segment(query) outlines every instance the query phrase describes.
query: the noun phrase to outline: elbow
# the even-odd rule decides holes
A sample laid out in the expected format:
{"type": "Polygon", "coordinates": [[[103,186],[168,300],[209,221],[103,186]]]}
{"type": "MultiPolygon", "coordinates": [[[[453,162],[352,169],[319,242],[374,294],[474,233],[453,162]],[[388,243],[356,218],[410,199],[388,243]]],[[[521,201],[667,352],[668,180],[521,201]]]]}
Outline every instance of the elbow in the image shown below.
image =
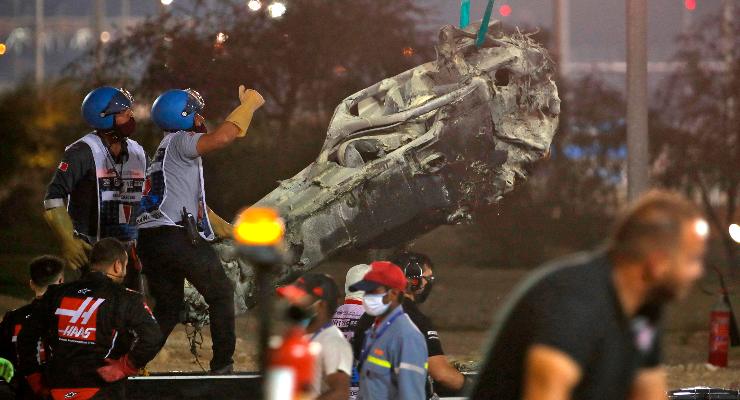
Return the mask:
{"type": "Polygon", "coordinates": [[[222,148],[227,146],[231,144],[237,137],[235,132],[231,129],[226,129],[222,132],[218,132],[217,141],[217,147],[222,148]]]}
{"type": "Polygon", "coordinates": [[[457,391],[463,388],[464,382],[464,376],[457,371],[438,371],[430,370],[430,374],[432,377],[435,383],[440,385],[449,390],[457,391]]]}

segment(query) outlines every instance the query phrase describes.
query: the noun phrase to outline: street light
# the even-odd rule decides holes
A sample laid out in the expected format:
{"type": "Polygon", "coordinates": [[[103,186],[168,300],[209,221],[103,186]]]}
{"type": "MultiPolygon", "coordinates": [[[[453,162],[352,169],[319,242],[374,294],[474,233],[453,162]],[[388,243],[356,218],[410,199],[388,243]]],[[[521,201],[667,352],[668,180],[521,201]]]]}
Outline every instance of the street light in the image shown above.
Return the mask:
{"type": "Polygon", "coordinates": [[[7,49],[5,44],[4,43],[0,43],[0,56],[4,55],[5,54],[7,49]]]}
{"type": "Polygon", "coordinates": [[[286,11],[286,7],[284,3],[280,1],[276,1],[271,4],[267,8],[269,13],[272,18],[278,18],[284,15],[286,11]]]}
{"type": "Polygon", "coordinates": [[[731,239],[737,243],[740,243],[740,225],[734,223],[729,226],[729,232],[731,239]]]}
{"type": "Polygon", "coordinates": [[[261,1],[259,0],[249,0],[247,4],[247,7],[252,11],[257,11],[261,9],[262,5],[261,1]]]}
{"type": "Polygon", "coordinates": [[[171,5],[173,1],[174,0],[160,0],[162,5],[167,6],[171,5]]]}
{"type": "Polygon", "coordinates": [[[234,238],[241,244],[247,246],[266,246],[268,247],[277,246],[282,239],[285,231],[285,227],[283,222],[276,211],[270,208],[252,207],[243,211],[238,215],[237,220],[234,226],[234,238]]]}
{"type": "Polygon", "coordinates": [[[511,6],[507,4],[503,4],[499,9],[499,13],[503,16],[505,17],[510,15],[512,11],[512,10],[511,6]]]}

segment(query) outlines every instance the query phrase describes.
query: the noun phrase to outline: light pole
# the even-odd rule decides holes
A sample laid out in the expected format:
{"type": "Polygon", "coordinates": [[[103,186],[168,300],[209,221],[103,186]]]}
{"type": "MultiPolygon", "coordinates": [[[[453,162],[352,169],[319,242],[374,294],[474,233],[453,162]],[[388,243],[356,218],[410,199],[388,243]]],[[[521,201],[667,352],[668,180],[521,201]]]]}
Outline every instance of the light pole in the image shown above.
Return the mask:
{"type": "Polygon", "coordinates": [[[45,67],[44,46],[45,38],[44,15],[44,0],[36,0],[35,6],[35,81],[36,85],[40,85],[43,83],[45,76],[45,67]]]}
{"type": "Polygon", "coordinates": [[[553,19],[553,28],[555,40],[555,44],[554,48],[556,55],[556,59],[558,66],[559,75],[561,79],[568,76],[568,68],[570,60],[570,36],[569,13],[569,6],[570,0],[554,0],[553,19]]]}
{"type": "Polygon", "coordinates": [[[648,124],[647,89],[647,0],[626,0],[627,64],[626,84],[627,90],[627,167],[628,199],[634,200],[649,187],[648,152],[648,124]]]}

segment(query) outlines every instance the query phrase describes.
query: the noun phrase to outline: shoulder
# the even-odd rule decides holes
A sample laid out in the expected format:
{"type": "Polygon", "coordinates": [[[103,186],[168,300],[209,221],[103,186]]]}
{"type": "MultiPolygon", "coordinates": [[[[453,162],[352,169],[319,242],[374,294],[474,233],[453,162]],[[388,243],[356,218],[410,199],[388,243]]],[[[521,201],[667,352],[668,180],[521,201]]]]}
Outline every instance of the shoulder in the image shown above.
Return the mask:
{"type": "Polygon", "coordinates": [[[403,303],[404,309],[411,320],[419,329],[423,330],[427,327],[432,325],[431,321],[418,307],[414,302],[409,300],[403,303]]]}
{"type": "Polygon", "coordinates": [[[332,350],[337,349],[345,350],[346,349],[351,351],[349,343],[346,339],[341,331],[337,327],[332,325],[332,326],[324,330],[317,338],[317,342],[321,343],[325,347],[331,348],[332,350]]]}
{"type": "Polygon", "coordinates": [[[145,298],[140,292],[127,288],[123,287],[118,284],[116,284],[118,290],[122,298],[128,301],[136,303],[144,303],[145,298]]]}
{"type": "Polygon", "coordinates": [[[78,140],[66,148],[64,152],[65,159],[69,159],[71,157],[77,158],[79,159],[92,158],[92,150],[90,146],[86,142],[82,140],[78,140]]]}
{"type": "Polygon", "coordinates": [[[600,252],[577,253],[545,264],[528,277],[523,285],[530,295],[558,293],[560,299],[564,293],[576,292],[582,298],[587,297],[592,293],[598,296],[603,295],[603,285],[608,277],[610,268],[605,255],[600,252]]]}
{"type": "Polygon", "coordinates": [[[407,313],[398,318],[398,330],[402,332],[401,336],[405,341],[410,340],[418,340],[425,341],[424,336],[416,325],[407,313]]]}
{"type": "Polygon", "coordinates": [[[129,151],[141,154],[145,154],[144,153],[143,145],[142,147],[138,142],[130,138],[126,140],[126,145],[129,151]]]}

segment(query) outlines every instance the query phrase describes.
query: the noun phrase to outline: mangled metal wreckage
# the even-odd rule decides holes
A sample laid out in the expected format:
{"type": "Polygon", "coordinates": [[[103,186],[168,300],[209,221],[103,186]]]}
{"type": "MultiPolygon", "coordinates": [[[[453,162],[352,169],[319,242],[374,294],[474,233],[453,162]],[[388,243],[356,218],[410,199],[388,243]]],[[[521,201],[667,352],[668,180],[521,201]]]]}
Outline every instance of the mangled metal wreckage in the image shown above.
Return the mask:
{"type": "MultiPolygon", "coordinates": [[[[286,274],[309,270],[342,248],[384,248],[396,246],[444,224],[456,224],[470,220],[472,211],[496,202],[527,176],[527,167],[547,154],[558,123],[560,100],[553,79],[553,64],[544,49],[525,34],[489,33],[482,48],[475,47],[476,25],[464,30],[446,26],[440,29],[437,59],[375,84],[344,99],[337,107],[329,125],[325,142],[317,159],[294,177],[287,179],[255,205],[276,207],[285,220],[287,250],[286,274]]],[[[236,257],[229,243],[216,244],[228,275],[236,284],[237,312],[242,312],[252,305],[253,272],[249,265],[236,257]]],[[[207,317],[206,304],[191,286],[186,291],[189,322],[204,323],[207,317]]]]}

